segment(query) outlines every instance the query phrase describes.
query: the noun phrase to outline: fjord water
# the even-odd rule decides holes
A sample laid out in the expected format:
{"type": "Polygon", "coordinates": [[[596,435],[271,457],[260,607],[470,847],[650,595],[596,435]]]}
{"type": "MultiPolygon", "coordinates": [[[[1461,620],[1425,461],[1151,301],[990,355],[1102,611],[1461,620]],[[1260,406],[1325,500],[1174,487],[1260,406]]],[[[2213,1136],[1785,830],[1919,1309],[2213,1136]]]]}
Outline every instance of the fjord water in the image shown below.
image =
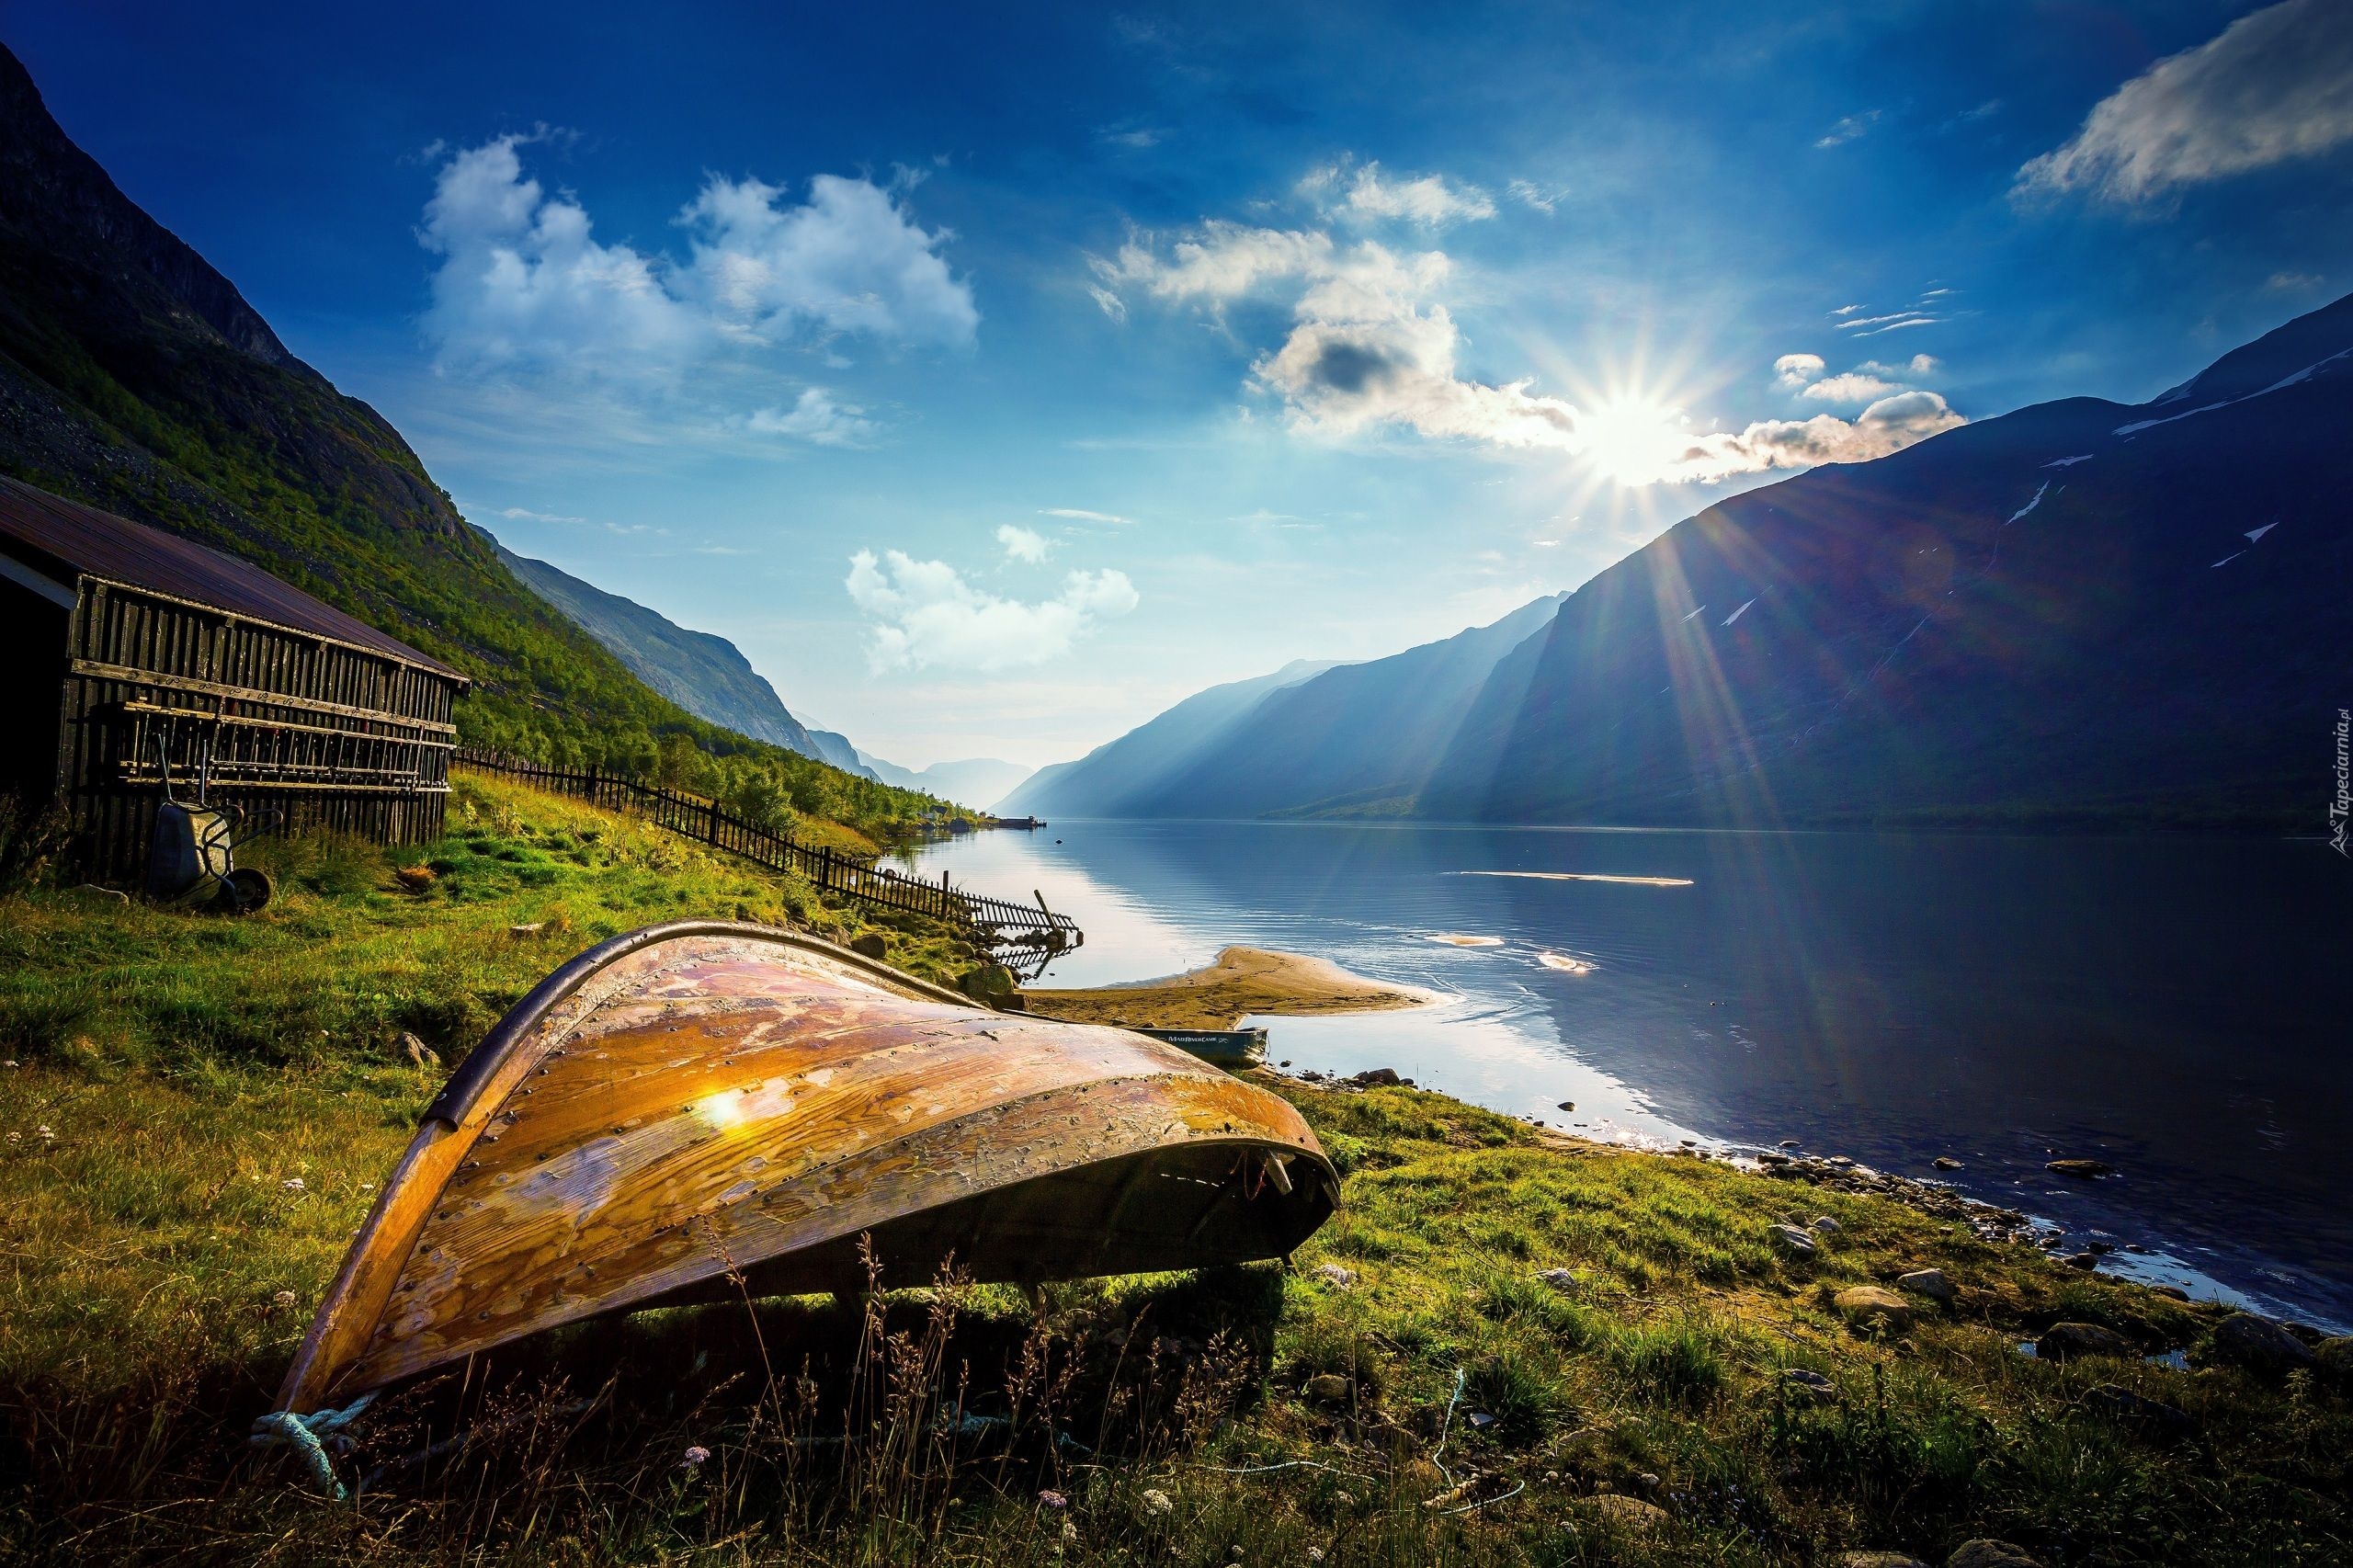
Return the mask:
{"type": "Polygon", "coordinates": [[[1039,892],[1087,933],[1040,983],[1098,984],[1179,972],[1234,943],[1308,953],[1438,994],[1435,1006],[1411,1012],[1269,1022],[1274,1057],[1330,1071],[1382,1065],[1479,1103],[1620,1141],[1757,1148],[1789,1139],[1898,1174],[1927,1177],[1940,1153],[1964,1162],[1949,1178],[1972,1195],[2055,1221],[2077,1244],[2106,1239],[2126,1268],[2343,1324],[2353,1320],[2353,868],[2316,841],[1774,834],[1245,823],[1063,821],[1040,833],[989,832],[918,849],[921,869],[1002,897],[1039,892]],[[2119,1174],[2090,1185],[2048,1176],[2043,1162],[2060,1156],[2105,1160],[2119,1174]],[[1563,875],[1680,879],[1688,886],[1555,879],[1563,875]],[[1441,935],[1497,938],[1495,946],[1447,946],[1441,935]]]}

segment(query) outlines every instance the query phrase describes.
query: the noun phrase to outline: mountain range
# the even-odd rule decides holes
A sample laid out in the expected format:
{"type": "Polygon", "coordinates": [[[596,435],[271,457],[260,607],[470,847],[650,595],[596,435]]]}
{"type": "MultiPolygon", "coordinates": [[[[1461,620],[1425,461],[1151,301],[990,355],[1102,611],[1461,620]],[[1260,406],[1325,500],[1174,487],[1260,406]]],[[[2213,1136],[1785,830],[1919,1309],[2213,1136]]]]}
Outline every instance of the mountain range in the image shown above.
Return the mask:
{"type": "Polygon", "coordinates": [[[1006,799],[1002,809],[1041,815],[1248,817],[1293,814],[1398,814],[1417,796],[1430,766],[1449,750],[1458,723],[1500,659],[1554,618],[1565,595],[1533,601],[1494,623],[1370,662],[1323,665],[1293,664],[1270,677],[1211,688],[1074,764],[1042,771],[1006,799]]]}
{"type": "Polygon", "coordinates": [[[1213,687],[1075,763],[1041,770],[1007,805],[1105,816],[1404,815],[1427,820],[1733,825],[2212,826],[2325,831],[2339,706],[2353,699],[2353,535],[2339,476],[2353,415],[2353,297],[2282,325],[2143,405],[2077,397],[1964,426],[1871,463],[1820,468],[1705,508],[1561,599],[1392,658],[1213,687]]]}

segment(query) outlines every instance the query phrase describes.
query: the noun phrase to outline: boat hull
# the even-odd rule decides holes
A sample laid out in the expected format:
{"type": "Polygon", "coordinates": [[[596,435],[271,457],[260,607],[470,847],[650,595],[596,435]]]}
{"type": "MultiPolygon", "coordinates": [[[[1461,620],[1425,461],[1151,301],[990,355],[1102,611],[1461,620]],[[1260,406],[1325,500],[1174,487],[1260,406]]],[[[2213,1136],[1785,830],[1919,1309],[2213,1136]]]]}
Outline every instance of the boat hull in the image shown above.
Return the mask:
{"type": "Polygon", "coordinates": [[[1282,1256],[1314,1231],[1337,1202],[1337,1176],[1290,1105],[1169,1046],[1130,1031],[1000,1014],[815,939],[755,926],[686,922],[615,937],[553,974],[485,1039],[435,1104],[358,1237],[288,1374],[279,1406],[308,1411],[564,1324],[606,1313],[728,1295],[863,1289],[865,1237],[887,1286],[926,1283],[948,1266],[974,1279],[1020,1281],[1187,1267],[1282,1256]]]}

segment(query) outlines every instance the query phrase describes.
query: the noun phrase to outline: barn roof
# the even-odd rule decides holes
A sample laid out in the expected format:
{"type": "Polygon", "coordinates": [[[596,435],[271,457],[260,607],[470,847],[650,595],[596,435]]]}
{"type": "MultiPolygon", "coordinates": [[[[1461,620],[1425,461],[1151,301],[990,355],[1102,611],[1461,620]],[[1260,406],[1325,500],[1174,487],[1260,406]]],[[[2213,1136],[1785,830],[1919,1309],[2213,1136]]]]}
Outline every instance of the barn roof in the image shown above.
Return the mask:
{"type": "Polygon", "coordinates": [[[67,585],[84,575],[199,603],[244,618],[346,643],[460,680],[467,678],[440,662],[257,568],[188,540],[64,498],[0,475],[0,551],[67,585]]]}

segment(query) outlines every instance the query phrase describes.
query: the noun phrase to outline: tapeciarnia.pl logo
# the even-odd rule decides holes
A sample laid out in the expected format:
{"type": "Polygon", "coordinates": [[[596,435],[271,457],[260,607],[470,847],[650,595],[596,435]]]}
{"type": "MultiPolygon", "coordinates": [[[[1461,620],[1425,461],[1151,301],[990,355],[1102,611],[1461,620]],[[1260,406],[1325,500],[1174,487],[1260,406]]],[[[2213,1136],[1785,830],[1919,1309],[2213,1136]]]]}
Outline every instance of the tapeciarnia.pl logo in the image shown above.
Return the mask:
{"type": "Polygon", "coordinates": [[[2334,732],[2336,755],[2334,767],[2336,788],[2328,814],[2331,826],[2330,845],[2342,856],[2353,858],[2347,846],[2348,817],[2353,815],[2353,710],[2340,708],[2334,732]]]}

